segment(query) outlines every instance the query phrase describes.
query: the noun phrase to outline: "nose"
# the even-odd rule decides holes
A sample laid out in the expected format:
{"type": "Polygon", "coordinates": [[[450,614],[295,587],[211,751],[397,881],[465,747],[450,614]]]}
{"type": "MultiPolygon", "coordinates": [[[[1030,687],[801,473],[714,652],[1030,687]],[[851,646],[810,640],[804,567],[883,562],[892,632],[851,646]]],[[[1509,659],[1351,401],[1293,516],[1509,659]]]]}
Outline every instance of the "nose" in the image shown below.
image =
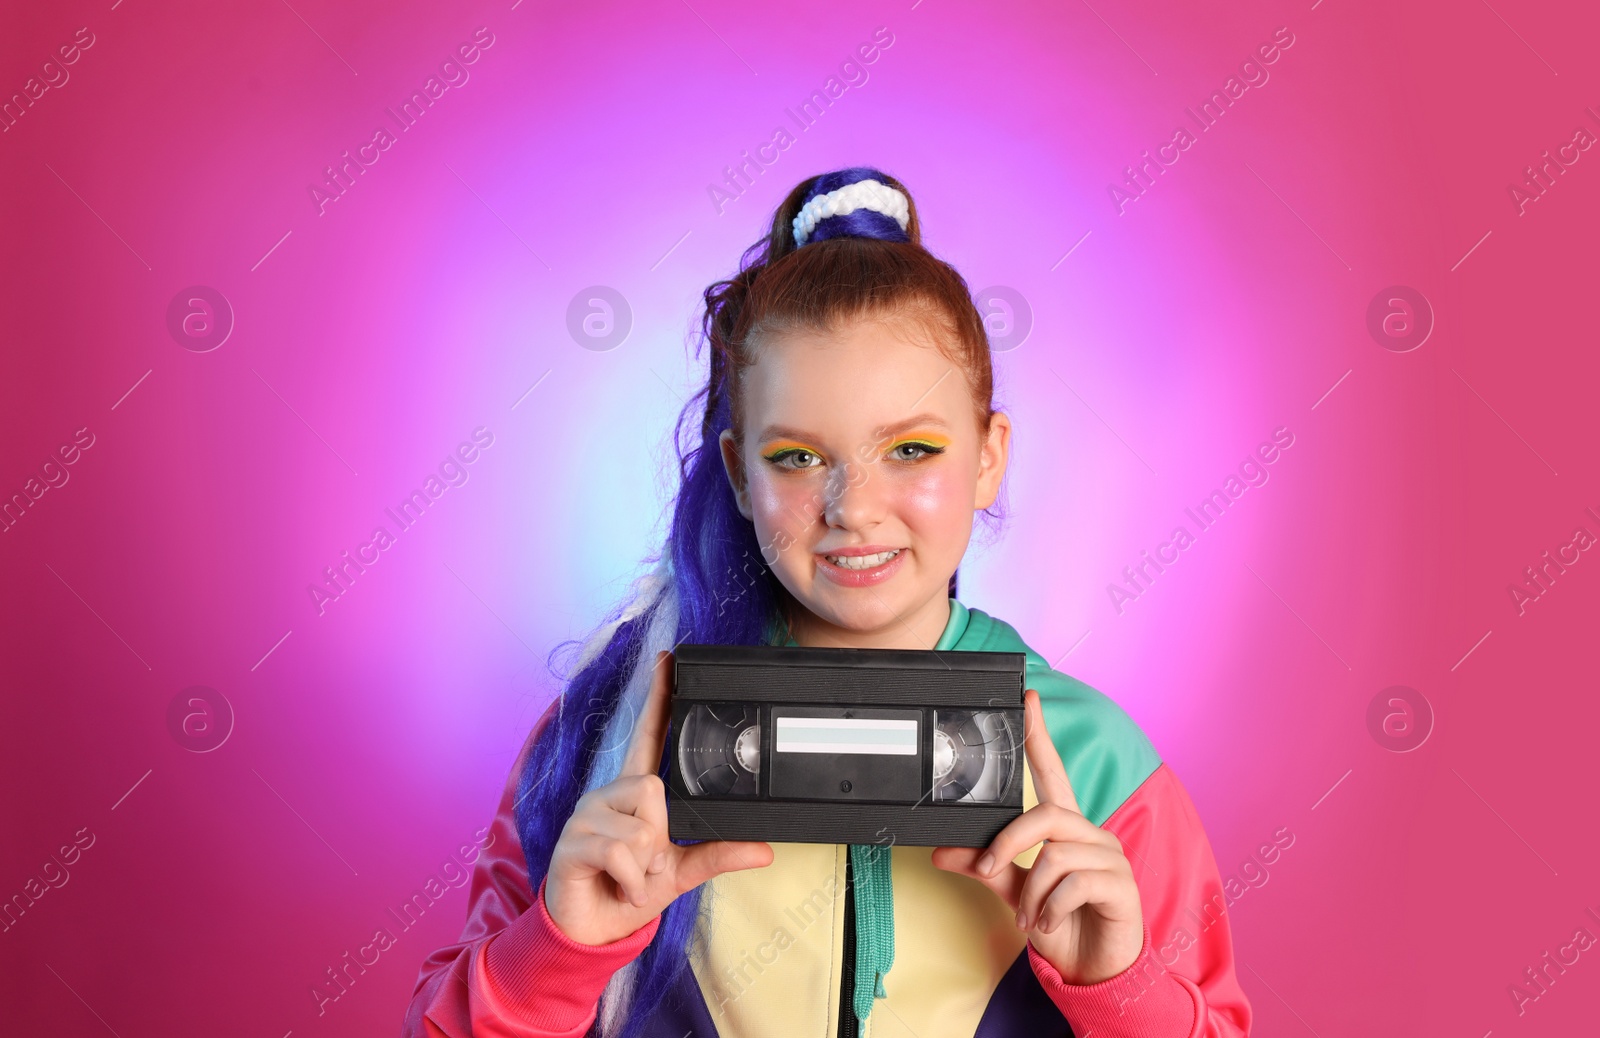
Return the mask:
{"type": "Polygon", "coordinates": [[[885,507],[883,498],[884,482],[870,466],[852,458],[829,473],[825,494],[823,517],[828,526],[848,530],[866,530],[881,521],[885,507]]]}

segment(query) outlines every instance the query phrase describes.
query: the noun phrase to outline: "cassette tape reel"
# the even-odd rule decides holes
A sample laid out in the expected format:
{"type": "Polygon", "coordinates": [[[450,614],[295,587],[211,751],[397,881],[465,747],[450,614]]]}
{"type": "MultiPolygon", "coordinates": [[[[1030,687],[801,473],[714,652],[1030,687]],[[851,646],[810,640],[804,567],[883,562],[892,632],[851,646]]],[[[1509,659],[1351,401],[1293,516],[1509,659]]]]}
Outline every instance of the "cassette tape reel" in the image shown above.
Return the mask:
{"type": "Polygon", "coordinates": [[[676,839],[754,839],[793,842],[982,846],[1021,811],[1024,655],[1017,653],[787,647],[681,645],[676,651],[676,686],[669,743],[669,834],[676,839]]]}
{"type": "Polygon", "coordinates": [[[1018,738],[1004,712],[989,710],[950,710],[934,712],[933,800],[940,801],[996,803],[1010,785],[1016,755],[1013,751],[1018,738]]]}
{"type": "Polygon", "coordinates": [[[683,721],[683,737],[679,744],[679,764],[687,791],[693,796],[756,796],[761,754],[759,711],[746,704],[697,704],[688,711],[683,721]]]}

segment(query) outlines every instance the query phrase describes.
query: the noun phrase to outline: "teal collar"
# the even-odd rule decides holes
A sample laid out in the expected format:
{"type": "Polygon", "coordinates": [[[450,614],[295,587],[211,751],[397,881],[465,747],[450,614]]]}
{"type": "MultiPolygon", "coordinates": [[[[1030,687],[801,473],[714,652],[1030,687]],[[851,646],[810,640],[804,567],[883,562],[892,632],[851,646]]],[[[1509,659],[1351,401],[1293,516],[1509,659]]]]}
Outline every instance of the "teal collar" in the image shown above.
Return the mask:
{"type": "Polygon", "coordinates": [[[935,651],[944,651],[954,649],[966,634],[969,618],[969,610],[953,596],[950,600],[950,616],[944,631],[934,647],[935,651]]]}

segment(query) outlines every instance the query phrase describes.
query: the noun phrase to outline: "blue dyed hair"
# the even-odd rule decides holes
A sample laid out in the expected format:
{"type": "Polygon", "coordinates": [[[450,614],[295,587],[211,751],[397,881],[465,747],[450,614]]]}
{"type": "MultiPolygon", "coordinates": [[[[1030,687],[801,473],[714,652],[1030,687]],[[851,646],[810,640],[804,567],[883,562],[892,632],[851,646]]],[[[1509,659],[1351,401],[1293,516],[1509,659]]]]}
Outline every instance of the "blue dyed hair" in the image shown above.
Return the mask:
{"type": "MultiPolygon", "coordinates": [[[[648,561],[654,568],[589,638],[570,669],[563,692],[542,718],[520,767],[515,816],[534,891],[547,873],[557,839],[583,793],[615,779],[638,712],[648,691],[656,652],[683,643],[761,645],[781,634],[792,601],[774,576],[751,522],[741,515],[721,457],[720,434],[728,428],[741,435],[739,380],[762,333],[798,325],[827,329],[840,319],[885,312],[920,319],[939,331],[938,340],[967,375],[982,430],[992,414],[993,377],[984,325],[962,276],[922,247],[914,201],[904,230],[894,218],[864,208],[820,220],[804,246],[795,247],[791,221],[809,198],[870,177],[911,195],[900,182],[875,169],[854,167],[808,179],[794,189],[775,212],[768,234],[744,251],[738,273],[705,289],[701,336],[709,351],[707,384],[684,406],[675,430],[680,479],[666,545],[648,561]]],[[[700,913],[701,889],[683,894],[664,911],[656,935],[639,958],[607,987],[591,1034],[635,1038],[683,968],[700,913]]],[[[951,574],[948,594],[956,596],[956,574],[951,574]]]]}

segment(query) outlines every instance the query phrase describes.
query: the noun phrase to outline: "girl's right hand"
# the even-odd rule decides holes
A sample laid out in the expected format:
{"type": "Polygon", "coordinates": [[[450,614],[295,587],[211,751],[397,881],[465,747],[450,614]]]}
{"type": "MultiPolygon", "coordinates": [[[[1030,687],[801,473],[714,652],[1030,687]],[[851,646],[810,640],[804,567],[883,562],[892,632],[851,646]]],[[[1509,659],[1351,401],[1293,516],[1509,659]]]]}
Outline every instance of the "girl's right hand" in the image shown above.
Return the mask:
{"type": "Polygon", "coordinates": [[[555,845],[544,891],[546,910],[565,935],[581,944],[600,945],[624,938],[658,916],[677,896],[724,872],[767,866],[773,859],[773,849],[765,842],[707,841],[683,847],[669,841],[664,782],[657,775],[670,719],[673,655],[659,651],[651,687],[617,779],[582,796],[555,845]]]}

